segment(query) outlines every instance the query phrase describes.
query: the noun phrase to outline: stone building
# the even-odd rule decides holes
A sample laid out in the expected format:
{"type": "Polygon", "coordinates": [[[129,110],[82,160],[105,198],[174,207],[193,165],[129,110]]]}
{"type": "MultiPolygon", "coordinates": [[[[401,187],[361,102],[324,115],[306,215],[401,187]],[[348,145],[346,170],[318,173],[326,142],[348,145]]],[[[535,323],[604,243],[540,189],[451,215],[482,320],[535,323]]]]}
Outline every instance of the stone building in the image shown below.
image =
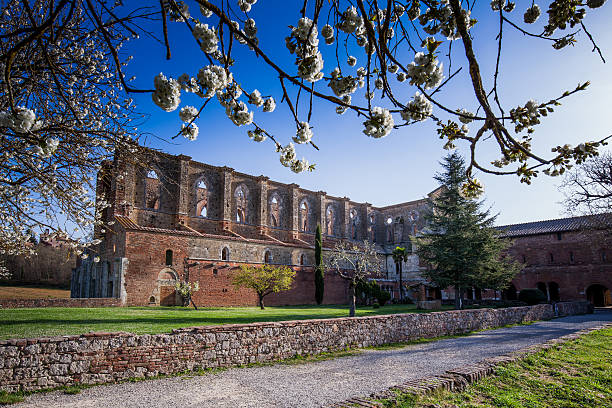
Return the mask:
{"type": "Polygon", "coordinates": [[[505,296],[515,299],[517,291],[526,288],[538,288],[546,293],[549,301],[588,300],[596,306],[605,306],[612,305],[610,290],[612,286],[612,213],[597,215],[567,218],[511,225],[499,227],[507,238],[511,238],[513,242],[510,252],[517,260],[525,265],[524,269],[517,275],[505,296]]]}
{"type": "MultiPolygon", "coordinates": [[[[151,152],[147,167],[136,165],[126,159],[117,158],[99,172],[97,189],[111,205],[103,211],[103,217],[111,226],[105,230],[97,229],[94,236],[103,240],[98,249],[100,262],[85,261],[75,270],[72,281],[72,297],[119,297],[124,305],[172,305],[178,302],[174,289],[175,282],[188,277],[189,281],[198,281],[201,289],[193,296],[196,304],[206,306],[255,305],[257,296],[249,290],[236,290],[231,284],[231,275],[243,264],[276,264],[289,265],[297,272],[294,287],[288,291],[270,295],[267,304],[278,305],[314,303],[314,237],[317,224],[322,226],[324,250],[331,248],[339,240],[360,241],[367,240],[375,244],[384,262],[377,281],[394,296],[398,296],[398,275],[390,252],[398,245],[411,248],[411,239],[424,225],[423,215],[428,209],[427,198],[384,207],[375,207],[368,203],[355,202],[346,197],[335,197],[324,192],[302,189],[296,184],[283,184],[262,176],[244,174],[227,167],[218,167],[194,161],[188,156],[151,152]]],[[[325,303],[343,303],[347,301],[348,288],[345,280],[330,272],[325,277],[325,303]]],[[[414,282],[420,279],[418,259],[413,254],[403,266],[403,279],[414,282]]]]}

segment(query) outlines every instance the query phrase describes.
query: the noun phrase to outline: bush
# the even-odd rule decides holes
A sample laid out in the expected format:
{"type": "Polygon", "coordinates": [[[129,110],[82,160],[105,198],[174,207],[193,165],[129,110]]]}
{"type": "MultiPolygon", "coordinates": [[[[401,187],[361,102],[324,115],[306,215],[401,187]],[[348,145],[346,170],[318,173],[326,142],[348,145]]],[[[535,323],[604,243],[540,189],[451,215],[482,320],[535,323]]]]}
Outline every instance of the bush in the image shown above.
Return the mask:
{"type": "Polygon", "coordinates": [[[374,309],[378,309],[380,306],[378,302],[374,302],[372,305],[372,306],[374,309]]]}
{"type": "Polygon", "coordinates": [[[374,302],[377,302],[379,306],[383,306],[390,300],[391,296],[388,292],[384,291],[377,282],[373,280],[374,281],[359,281],[356,286],[356,293],[358,297],[361,304],[370,304],[374,302]]]}
{"type": "Polygon", "coordinates": [[[523,302],[527,303],[529,305],[535,305],[542,302],[547,302],[547,297],[541,290],[537,289],[533,289],[529,288],[530,289],[522,289],[519,294],[518,299],[523,302]]]}
{"type": "Polygon", "coordinates": [[[379,304],[381,305],[379,306],[384,306],[391,298],[391,294],[383,290],[379,290],[379,291],[376,296],[379,304]]]}

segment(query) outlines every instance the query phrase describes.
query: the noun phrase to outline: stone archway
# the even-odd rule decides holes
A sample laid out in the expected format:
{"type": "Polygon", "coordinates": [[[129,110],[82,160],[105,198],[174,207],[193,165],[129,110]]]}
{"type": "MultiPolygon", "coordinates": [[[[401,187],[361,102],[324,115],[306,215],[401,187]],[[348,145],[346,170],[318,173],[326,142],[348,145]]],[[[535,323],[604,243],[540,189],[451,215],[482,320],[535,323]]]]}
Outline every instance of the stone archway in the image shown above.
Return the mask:
{"type": "Polygon", "coordinates": [[[151,300],[155,300],[154,304],[161,306],[172,306],[181,305],[179,296],[176,292],[175,286],[178,281],[178,274],[171,268],[164,268],[159,272],[155,287],[151,296],[151,300]]]}
{"type": "Polygon", "coordinates": [[[586,291],[587,300],[592,303],[596,307],[612,306],[612,302],[610,290],[606,286],[599,284],[593,284],[588,287],[586,291]]]}

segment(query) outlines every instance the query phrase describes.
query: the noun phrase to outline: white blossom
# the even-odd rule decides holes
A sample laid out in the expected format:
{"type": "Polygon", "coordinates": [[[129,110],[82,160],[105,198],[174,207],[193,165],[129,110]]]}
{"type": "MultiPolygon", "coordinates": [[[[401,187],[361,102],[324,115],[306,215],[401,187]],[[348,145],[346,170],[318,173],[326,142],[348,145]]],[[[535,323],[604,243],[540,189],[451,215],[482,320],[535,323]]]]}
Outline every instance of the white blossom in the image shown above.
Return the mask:
{"type": "Polygon", "coordinates": [[[200,88],[198,84],[196,79],[191,77],[188,74],[184,73],[183,74],[179,76],[178,80],[177,80],[182,90],[186,92],[190,92],[194,93],[199,92],[200,88]]]}
{"type": "Polygon", "coordinates": [[[258,107],[262,106],[264,103],[263,97],[262,99],[261,94],[256,88],[250,95],[248,101],[249,103],[258,107]]]}
{"type": "Polygon", "coordinates": [[[253,131],[251,130],[247,131],[249,138],[256,142],[261,142],[266,141],[267,137],[263,131],[263,130],[258,128],[253,131]]]}
{"type": "Polygon", "coordinates": [[[333,78],[330,80],[328,85],[332,90],[336,96],[340,97],[344,97],[345,95],[349,95],[353,93],[357,90],[358,84],[358,79],[351,76],[344,77],[338,78],[333,78]]]}
{"type": "Polygon", "coordinates": [[[324,25],[321,30],[321,35],[326,39],[333,38],[334,36],[334,31],[333,27],[328,24],[324,25]]]}
{"type": "Polygon", "coordinates": [[[266,99],[263,106],[263,111],[266,112],[272,112],[275,110],[276,106],[276,105],[275,101],[273,97],[269,97],[271,98],[266,99]]]}
{"type": "Polygon", "coordinates": [[[315,82],[323,78],[323,73],[321,72],[323,68],[323,61],[321,53],[317,51],[317,53],[313,55],[308,56],[300,60],[298,64],[298,75],[303,79],[310,82],[315,82]]]}
{"type": "Polygon", "coordinates": [[[300,173],[305,171],[309,169],[309,165],[308,161],[304,158],[301,160],[294,160],[291,164],[291,170],[295,173],[300,173]]]}
{"type": "Polygon", "coordinates": [[[419,52],[415,54],[414,61],[407,66],[408,75],[411,79],[409,84],[414,85],[422,85],[426,89],[430,89],[439,86],[444,77],[443,70],[443,64],[438,65],[438,62],[435,56],[431,54],[426,54],[419,52]]]}
{"type": "Polygon", "coordinates": [[[245,21],[244,30],[244,32],[247,37],[252,39],[256,37],[257,32],[257,28],[255,24],[255,20],[251,18],[250,18],[245,21]]]}
{"type": "Polygon", "coordinates": [[[419,92],[416,92],[415,96],[414,96],[412,101],[410,101],[406,107],[406,109],[401,112],[402,119],[408,122],[410,120],[419,121],[423,121],[427,119],[433,112],[433,106],[429,100],[423,95],[419,92]]]}
{"type": "Polygon", "coordinates": [[[364,29],[363,21],[357,10],[353,5],[343,12],[341,22],[337,26],[337,28],[346,33],[349,34],[356,32],[358,36],[364,29]]]}
{"type": "Polygon", "coordinates": [[[308,123],[306,122],[300,122],[295,136],[293,138],[294,143],[302,144],[308,143],[312,140],[313,134],[308,123]]]}
{"type": "Polygon", "coordinates": [[[168,112],[174,111],[180,105],[180,86],[178,82],[171,78],[168,79],[161,73],[154,78],[154,84],[155,90],[152,94],[152,98],[154,103],[164,110],[168,112]]]}
{"type": "Polygon", "coordinates": [[[392,116],[389,110],[384,108],[378,107],[372,108],[371,117],[363,123],[366,128],[362,132],[371,137],[376,138],[381,138],[388,135],[391,131],[393,129],[394,123],[392,116]]]}
{"type": "Polygon", "coordinates": [[[474,114],[462,108],[463,109],[459,109],[456,111],[462,115],[466,115],[464,116],[459,116],[459,121],[464,124],[468,124],[472,122],[474,120],[470,118],[468,118],[474,116],[474,114]],[[464,117],[466,116],[470,116],[468,117],[464,117]]]}
{"type": "Polygon", "coordinates": [[[357,61],[357,59],[353,56],[349,56],[347,59],[347,64],[350,66],[355,66],[357,61]]]}
{"type": "Polygon", "coordinates": [[[208,24],[197,23],[193,29],[193,36],[200,41],[200,47],[203,52],[208,53],[213,53],[218,50],[218,38],[214,28],[209,28],[208,24]]]}
{"type": "Polygon", "coordinates": [[[524,16],[524,22],[528,24],[531,24],[535,22],[539,17],[541,13],[541,11],[540,7],[536,4],[534,4],[525,11],[524,16]]]}
{"type": "Polygon", "coordinates": [[[188,125],[182,123],[181,133],[185,138],[191,141],[192,141],[196,140],[199,133],[199,129],[197,125],[194,123],[192,123],[188,125]]]}
{"type": "Polygon", "coordinates": [[[220,91],[227,87],[232,80],[232,75],[228,75],[223,67],[216,65],[209,65],[199,70],[197,77],[199,85],[207,91],[203,95],[204,97],[209,98],[213,96],[218,91],[220,91]]]}
{"type": "Polygon", "coordinates": [[[248,108],[244,102],[240,101],[231,106],[226,106],[226,115],[231,119],[233,123],[239,126],[247,125],[252,123],[253,116],[253,112],[249,112],[248,108]]]}
{"type": "Polygon", "coordinates": [[[206,7],[202,5],[200,5],[200,11],[203,16],[207,18],[212,16],[213,12],[209,9],[206,7]]]}
{"type": "Polygon", "coordinates": [[[189,122],[196,118],[198,114],[198,109],[192,106],[184,106],[179,112],[179,117],[182,121],[187,122],[189,122]]]}
{"type": "Polygon", "coordinates": [[[43,123],[42,120],[37,120],[36,115],[34,111],[23,106],[17,106],[12,114],[10,111],[4,112],[0,112],[0,127],[6,127],[10,128],[17,133],[26,133],[31,131],[35,131],[41,128],[43,123]]]}
{"type": "Polygon", "coordinates": [[[296,159],[296,155],[295,148],[293,144],[294,143],[289,143],[287,146],[283,147],[279,150],[280,154],[280,161],[282,165],[286,167],[290,167],[296,159]]]}

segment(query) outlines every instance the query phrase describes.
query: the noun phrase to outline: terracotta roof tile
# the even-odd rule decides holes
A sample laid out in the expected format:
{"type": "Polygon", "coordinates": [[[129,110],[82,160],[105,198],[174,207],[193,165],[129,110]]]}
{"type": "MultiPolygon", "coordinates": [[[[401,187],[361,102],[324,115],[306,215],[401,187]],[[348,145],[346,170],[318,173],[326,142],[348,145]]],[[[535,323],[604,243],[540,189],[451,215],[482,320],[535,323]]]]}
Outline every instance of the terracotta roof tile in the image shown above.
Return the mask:
{"type": "Polygon", "coordinates": [[[495,227],[502,232],[502,236],[509,237],[513,237],[533,235],[563,232],[576,231],[586,229],[608,229],[612,228],[612,213],[604,213],[602,214],[590,215],[539,221],[501,226],[495,227]]]}

